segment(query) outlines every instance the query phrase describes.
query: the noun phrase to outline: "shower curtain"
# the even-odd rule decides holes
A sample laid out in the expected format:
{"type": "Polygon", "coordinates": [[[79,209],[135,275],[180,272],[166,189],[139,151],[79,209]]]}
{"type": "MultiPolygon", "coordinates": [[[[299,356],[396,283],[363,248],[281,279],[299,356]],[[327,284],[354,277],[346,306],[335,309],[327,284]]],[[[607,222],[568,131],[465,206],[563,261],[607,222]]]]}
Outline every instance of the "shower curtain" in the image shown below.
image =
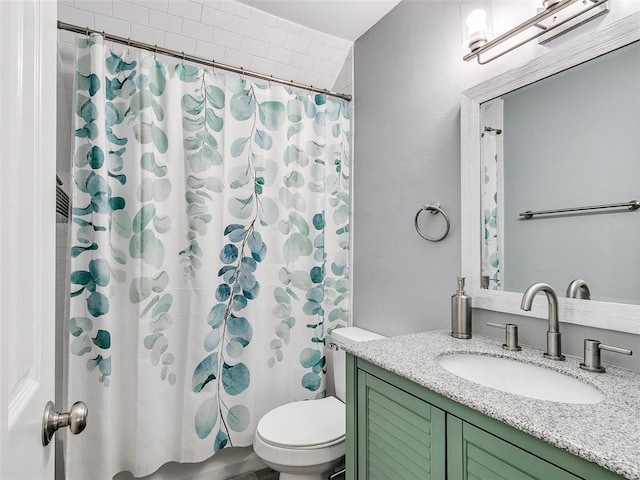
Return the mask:
{"type": "Polygon", "coordinates": [[[75,138],[72,172],[74,180],[71,245],[68,399],[85,401],[90,409],[86,432],[66,438],[66,464],[68,479],[109,479],[124,469],[138,476],[149,474],[168,461],[199,462],[226,447],[251,445],[257,420],[272,407],[291,401],[325,396],[325,335],[328,329],[346,325],[348,310],[350,105],[334,98],[180,62],[168,66],[150,53],[124,47],[121,53],[105,45],[100,34],[78,40],[74,120],[75,138]]]}
{"type": "Polygon", "coordinates": [[[481,153],[483,173],[482,196],[483,219],[482,258],[482,271],[483,287],[492,290],[502,290],[502,251],[501,247],[503,234],[503,227],[499,223],[498,213],[499,209],[499,185],[502,175],[502,169],[498,162],[498,155],[496,130],[483,132],[481,142],[481,153]]]}

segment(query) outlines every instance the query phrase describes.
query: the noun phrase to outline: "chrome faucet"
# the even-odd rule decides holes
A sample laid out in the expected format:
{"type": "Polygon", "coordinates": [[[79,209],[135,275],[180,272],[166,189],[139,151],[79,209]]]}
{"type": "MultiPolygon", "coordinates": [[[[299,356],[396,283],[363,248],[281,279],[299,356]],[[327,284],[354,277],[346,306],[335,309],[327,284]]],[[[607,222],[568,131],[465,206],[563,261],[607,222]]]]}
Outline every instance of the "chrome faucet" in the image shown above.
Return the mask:
{"type": "Polygon", "coordinates": [[[567,289],[566,296],[568,298],[579,298],[587,300],[590,300],[590,292],[589,288],[587,284],[584,280],[580,279],[574,279],[569,285],[567,289]]]}
{"type": "Polygon", "coordinates": [[[558,299],[556,294],[552,287],[545,283],[535,283],[528,288],[525,292],[521,304],[521,310],[530,311],[534,297],[540,292],[545,292],[548,302],[548,316],[549,328],[547,334],[547,350],[543,357],[553,360],[564,360],[565,358],[561,351],[561,334],[559,329],[558,310],[558,299]]]}

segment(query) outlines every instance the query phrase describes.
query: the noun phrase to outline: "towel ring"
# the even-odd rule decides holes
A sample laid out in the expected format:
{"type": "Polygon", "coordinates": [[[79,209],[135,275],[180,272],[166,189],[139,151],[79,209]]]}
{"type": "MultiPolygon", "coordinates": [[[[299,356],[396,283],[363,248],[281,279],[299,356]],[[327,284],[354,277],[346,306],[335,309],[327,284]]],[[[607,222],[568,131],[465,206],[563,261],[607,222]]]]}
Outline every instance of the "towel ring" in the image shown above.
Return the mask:
{"type": "Polygon", "coordinates": [[[449,218],[442,208],[440,208],[440,203],[434,204],[427,204],[423,207],[416,213],[414,221],[415,227],[419,235],[423,238],[429,241],[434,242],[438,242],[444,239],[448,234],[450,230],[450,222],[449,218]],[[419,226],[418,221],[420,214],[424,211],[428,211],[433,214],[439,213],[444,217],[446,224],[446,228],[444,233],[441,237],[437,238],[433,238],[428,236],[421,230],[419,226]]]}

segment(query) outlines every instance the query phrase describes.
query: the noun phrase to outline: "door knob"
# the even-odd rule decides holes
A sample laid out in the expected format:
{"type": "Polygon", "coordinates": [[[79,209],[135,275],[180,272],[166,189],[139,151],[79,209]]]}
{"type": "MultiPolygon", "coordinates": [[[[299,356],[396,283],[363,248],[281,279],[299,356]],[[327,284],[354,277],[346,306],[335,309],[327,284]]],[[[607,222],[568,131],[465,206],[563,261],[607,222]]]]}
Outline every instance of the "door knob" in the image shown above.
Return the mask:
{"type": "Polygon", "coordinates": [[[77,434],[82,432],[86,426],[88,411],[87,405],[83,402],[79,401],[74,403],[69,411],[64,413],[56,412],[54,403],[49,401],[45,407],[43,418],[42,433],[42,441],[44,446],[49,444],[55,432],[60,428],[69,427],[72,434],[77,434]]]}

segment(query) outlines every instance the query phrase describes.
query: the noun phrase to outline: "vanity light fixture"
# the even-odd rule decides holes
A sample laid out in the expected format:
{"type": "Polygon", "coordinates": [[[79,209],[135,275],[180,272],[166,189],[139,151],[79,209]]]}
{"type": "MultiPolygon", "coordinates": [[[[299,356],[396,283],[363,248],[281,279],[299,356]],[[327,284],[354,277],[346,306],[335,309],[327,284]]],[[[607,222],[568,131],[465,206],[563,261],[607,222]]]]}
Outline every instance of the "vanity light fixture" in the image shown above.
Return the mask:
{"type": "Polygon", "coordinates": [[[505,33],[489,41],[485,38],[483,43],[480,32],[482,28],[478,27],[483,17],[479,14],[474,14],[473,10],[467,18],[469,53],[463,57],[464,62],[476,58],[479,64],[486,64],[519,47],[539,37],[539,42],[544,43],[608,11],[608,5],[607,0],[543,0],[543,7],[536,15],[505,33]],[[509,45],[508,43],[503,50],[488,59],[482,60],[480,55],[506,42],[512,38],[516,43],[509,45]],[[518,41],[517,36],[534,28],[534,33],[522,40],[518,41]],[[472,38],[472,24],[475,30],[472,38]]]}
{"type": "Polygon", "coordinates": [[[476,8],[470,13],[466,20],[468,39],[468,47],[472,52],[487,44],[488,38],[487,14],[486,11],[480,8],[476,8]]]}
{"type": "Polygon", "coordinates": [[[488,0],[461,0],[461,17],[463,22],[462,29],[462,43],[464,48],[469,48],[470,51],[475,51],[486,44],[491,37],[492,3],[488,0]]]}

